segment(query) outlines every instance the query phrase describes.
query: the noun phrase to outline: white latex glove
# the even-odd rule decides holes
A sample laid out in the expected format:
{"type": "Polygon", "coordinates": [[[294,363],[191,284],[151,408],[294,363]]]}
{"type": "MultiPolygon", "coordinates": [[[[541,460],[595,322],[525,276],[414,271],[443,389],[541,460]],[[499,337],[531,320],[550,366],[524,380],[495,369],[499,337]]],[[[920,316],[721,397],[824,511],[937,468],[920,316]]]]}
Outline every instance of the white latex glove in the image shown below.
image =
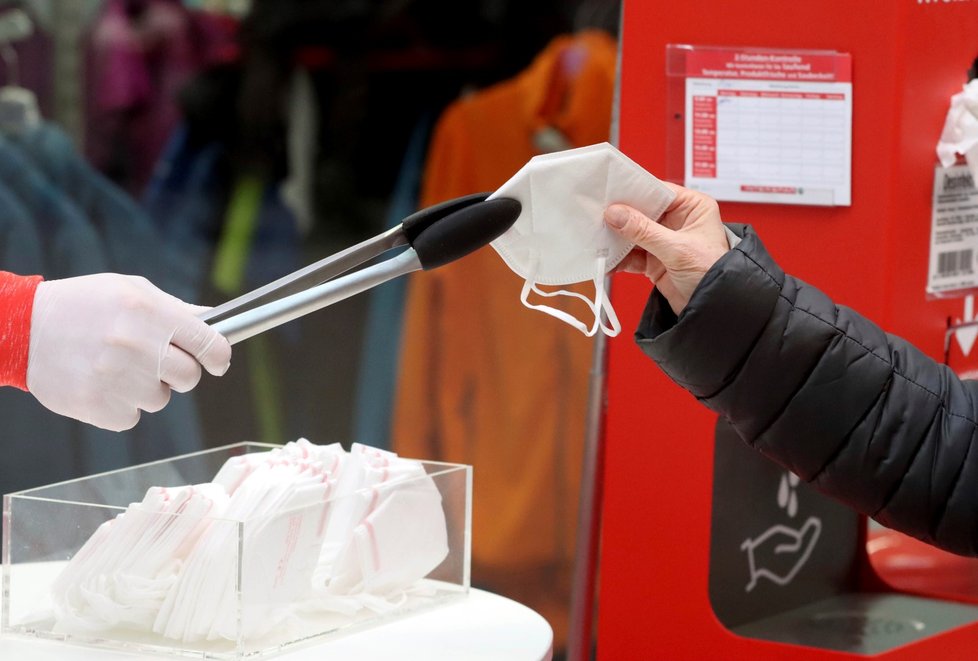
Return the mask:
{"type": "Polygon", "coordinates": [[[144,278],[114,274],[100,274],[39,283],[36,291],[32,316],[27,378],[28,389],[48,410],[114,431],[129,429],[139,421],[140,411],[159,412],[169,401],[172,389],[184,393],[195,387],[201,376],[201,366],[218,377],[228,370],[232,350],[227,340],[195,316],[204,309],[183,302],[156,288],[144,278]]]}

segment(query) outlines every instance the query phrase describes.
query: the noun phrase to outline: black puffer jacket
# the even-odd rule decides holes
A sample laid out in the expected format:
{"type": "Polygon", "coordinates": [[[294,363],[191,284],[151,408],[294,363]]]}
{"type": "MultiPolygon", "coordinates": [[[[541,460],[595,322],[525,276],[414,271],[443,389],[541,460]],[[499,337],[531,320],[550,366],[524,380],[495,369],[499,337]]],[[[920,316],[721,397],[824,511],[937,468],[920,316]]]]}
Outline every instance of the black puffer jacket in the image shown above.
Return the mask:
{"type": "Polygon", "coordinates": [[[653,292],[635,337],[642,348],[669,376],[714,411],[727,418],[747,443],[833,497],[889,526],[962,555],[978,555],[978,455],[975,420],[978,415],[978,382],[960,381],[952,371],[848,308],[837,306],[821,292],[780,270],[749,226],[729,226],[743,240],[711,268],[678,319],[660,293],[653,292]]]}

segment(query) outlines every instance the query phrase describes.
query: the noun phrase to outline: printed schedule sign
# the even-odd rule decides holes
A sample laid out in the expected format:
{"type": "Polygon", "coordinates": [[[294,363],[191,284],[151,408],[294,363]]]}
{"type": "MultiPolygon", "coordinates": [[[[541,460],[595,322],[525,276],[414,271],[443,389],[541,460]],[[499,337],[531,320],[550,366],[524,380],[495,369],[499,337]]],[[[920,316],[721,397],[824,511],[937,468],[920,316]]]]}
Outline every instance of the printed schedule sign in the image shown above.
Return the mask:
{"type": "Polygon", "coordinates": [[[851,57],[847,54],[692,47],[685,57],[685,185],[721,200],[791,204],[848,206],[851,202],[851,164],[852,104],[851,57]]]}

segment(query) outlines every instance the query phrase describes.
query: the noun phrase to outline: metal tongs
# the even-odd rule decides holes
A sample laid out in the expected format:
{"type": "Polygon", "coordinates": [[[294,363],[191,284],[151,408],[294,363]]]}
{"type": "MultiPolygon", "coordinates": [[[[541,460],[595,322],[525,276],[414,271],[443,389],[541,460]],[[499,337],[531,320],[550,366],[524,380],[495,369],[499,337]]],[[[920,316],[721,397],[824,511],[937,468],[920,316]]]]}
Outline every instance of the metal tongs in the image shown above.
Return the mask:
{"type": "Polygon", "coordinates": [[[509,198],[486,199],[489,193],[480,193],[447,201],[419,211],[404,219],[398,226],[207,311],[200,316],[233,344],[332,304],[400,276],[418,270],[431,270],[467,255],[497,238],[514,224],[521,211],[520,202],[509,198]],[[407,250],[392,258],[341,277],[336,277],[375,257],[398,246],[410,246],[407,250]]]}

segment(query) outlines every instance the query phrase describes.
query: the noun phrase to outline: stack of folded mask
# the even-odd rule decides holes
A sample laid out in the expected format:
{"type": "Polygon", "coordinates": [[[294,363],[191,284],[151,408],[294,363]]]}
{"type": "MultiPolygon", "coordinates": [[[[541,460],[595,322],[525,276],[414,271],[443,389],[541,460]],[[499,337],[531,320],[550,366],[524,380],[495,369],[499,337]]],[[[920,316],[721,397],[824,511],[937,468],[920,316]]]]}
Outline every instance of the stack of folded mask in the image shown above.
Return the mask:
{"type": "Polygon", "coordinates": [[[399,458],[393,453],[354,444],[349,454],[338,445],[317,446],[303,439],[269,452],[230,458],[210,483],[172,488],[151,487],[142,501],[99,527],[52,585],[58,630],[94,632],[119,627],[154,633],[185,642],[260,637],[291,618],[323,610],[352,615],[365,607],[382,612],[395,607],[411,593],[425,593],[418,582],[442,562],[448,553],[447,528],[440,493],[419,462],[399,458]]]}

